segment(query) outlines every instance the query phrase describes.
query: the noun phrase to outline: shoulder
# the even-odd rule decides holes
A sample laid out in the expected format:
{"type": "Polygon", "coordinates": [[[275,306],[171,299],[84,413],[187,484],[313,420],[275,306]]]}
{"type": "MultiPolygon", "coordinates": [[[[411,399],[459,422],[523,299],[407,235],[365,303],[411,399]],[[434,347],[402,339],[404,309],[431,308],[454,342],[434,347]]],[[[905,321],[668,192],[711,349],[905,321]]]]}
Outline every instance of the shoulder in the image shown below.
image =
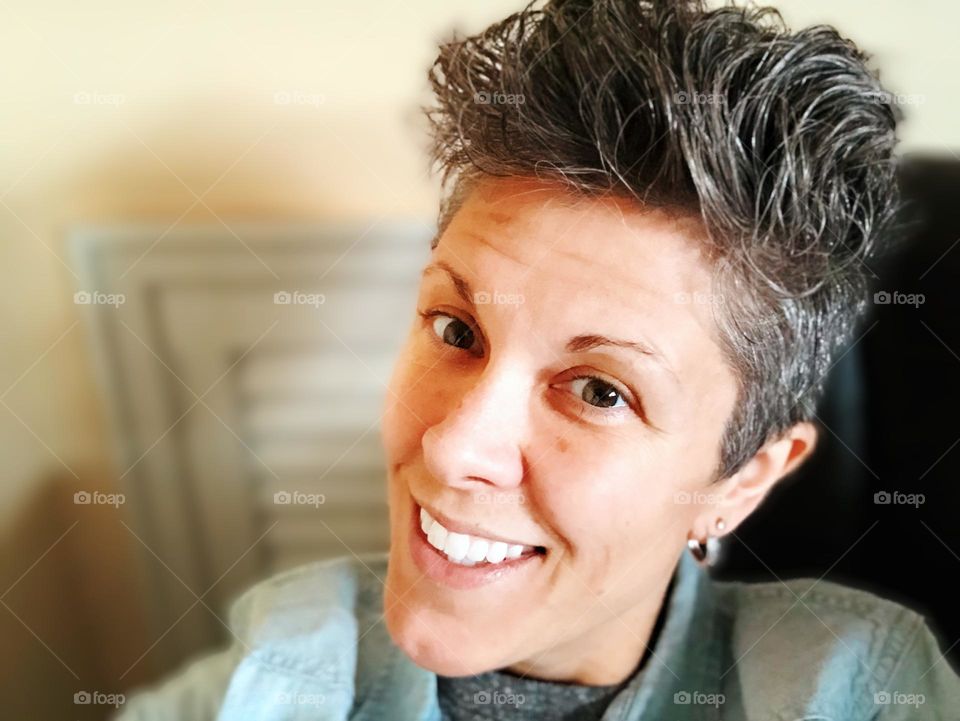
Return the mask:
{"type": "Polygon", "coordinates": [[[313,711],[321,709],[336,716],[347,713],[367,684],[357,673],[364,656],[391,653],[388,633],[376,631],[382,617],[383,584],[387,565],[387,554],[345,557],[307,564],[266,579],[246,591],[231,607],[230,626],[236,642],[241,648],[239,661],[231,676],[220,712],[226,718],[273,718],[278,704],[295,704],[313,711]]]}
{"type": "Polygon", "coordinates": [[[385,718],[388,707],[402,718],[415,718],[431,703],[433,675],[415,666],[393,643],[385,626],[383,602],[388,557],[384,554],[346,557],[300,567],[260,582],[240,597],[232,609],[231,624],[244,653],[231,679],[223,707],[225,717],[261,718],[250,712],[266,703],[263,697],[323,706],[324,711],[335,715],[350,712],[352,718],[385,718]]]}
{"type": "Polygon", "coordinates": [[[387,563],[386,553],[342,557],[309,563],[272,576],[249,588],[233,604],[230,611],[230,628],[237,639],[252,651],[287,649],[291,651],[304,644],[311,645],[321,641],[325,635],[338,636],[353,635],[360,620],[380,610],[387,563]]]}
{"type": "Polygon", "coordinates": [[[251,586],[236,599],[231,608],[231,619],[240,624],[244,632],[253,633],[262,627],[262,621],[273,616],[274,612],[282,609],[284,615],[298,611],[313,615],[318,611],[333,612],[356,608],[360,604],[375,601],[386,575],[387,561],[386,552],[354,556],[346,556],[312,562],[289,569],[271,576],[251,586]]]}
{"type": "Polygon", "coordinates": [[[126,705],[120,717],[125,721],[165,721],[173,718],[203,720],[216,718],[277,719],[278,705],[307,705],[307,709],[345,716],[354,699],[358,649],[367,644],[385,643],[386,635],[365,634],[366,619],[377,619],[382,603],[382,580],[386,571],[386,554],[318,561],[273,576],[249,588],[231,606],[229,618],[230,647],[198,658],[158,685],[138,691],[126,705]]]}
{"type": "Polygon", "coordinates": [[[765,713],[776,709],[788,713],[830,713],[850,720],[876,718],[878,699],[905,684],[904,668],[919,664],[917,658],[935,656],[937,644],[921,615],[897,603],[862,590],[816,579],[794,579],[782,582],[760,583],[715,583],[722,615],[726,618],[730,656],[729,668],[743,688],[744,704],[763,704],[765,713]]]}
{"type": "MultiPolygon", "coordinates": [[[[813,579],[792,579],[781,582],[749,583],[716,583],[722,606],[733,622],[733,642],[754,645],[762,634],[774,641],[821,642],[831,647],[843,641],[865,654],[896,653],[924,623],[922,616],[904,606],[866,591],[826,581],[813,579]]],[[[757,643],[758,650],[763,650],[764,644],[757,643]]]]}

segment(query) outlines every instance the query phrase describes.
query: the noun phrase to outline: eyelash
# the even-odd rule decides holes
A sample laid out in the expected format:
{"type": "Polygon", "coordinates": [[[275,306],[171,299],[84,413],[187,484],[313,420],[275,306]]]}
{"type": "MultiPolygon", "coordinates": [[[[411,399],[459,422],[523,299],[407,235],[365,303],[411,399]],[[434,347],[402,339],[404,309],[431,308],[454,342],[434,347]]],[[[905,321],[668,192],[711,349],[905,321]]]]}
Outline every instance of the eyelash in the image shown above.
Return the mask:
{"type": "MultiPolygon", "coordinates": [[[[578,399],[587,412],[596,415],[607,418],[625,411],[632,411],[640,417],[645,419],[645,414],[640,403],[636,400],[636,396],[620,384],[594,374],[580,373],[562,382],[567,383],[582,379],[595,380],[612,387],[627,405],[620,408],[603,408],[591,405],[582,399],[578,399]]],[[[473,323],[469,322],[449,311],[438,309],[430,309],[425,311],[417,311],[419,316],[425,321],[427,331],[433,342],[444,348],[457,348],[440,339],[432,329],[432,320],[439,316],[451,318],[460,321],[469,327],[482,344],[483,336],[473,323]]]]}

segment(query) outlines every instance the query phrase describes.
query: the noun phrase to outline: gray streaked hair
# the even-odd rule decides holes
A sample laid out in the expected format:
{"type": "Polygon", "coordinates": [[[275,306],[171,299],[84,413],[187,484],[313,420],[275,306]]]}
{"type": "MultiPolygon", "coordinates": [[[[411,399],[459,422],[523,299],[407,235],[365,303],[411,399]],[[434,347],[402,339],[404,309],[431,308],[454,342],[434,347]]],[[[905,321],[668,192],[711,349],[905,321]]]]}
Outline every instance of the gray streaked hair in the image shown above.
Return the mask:
{"type": "Polygon", "coordinates": [[[899,205],[894,154],[899,113],[858,48],[827,25],[790,32],[774,8],[706,7],[702,0],[554,0],[538,8],[536,2],[472,37],[457,37],[443,45],[429,75],[436,101],[425,110],[431,126],[432,156],[447,187],[438,223],[442,232],[474,183],[485,178],[518,176],[556,182],[578,194],[625,196],[643,204],[698,215],[706,229],[708,252],[715,269],[715,314],[723,351],[738,380],[738,399],[721,441],[718,478],[729,477],[767,442],[798,422],[811,419],[828,369],[851,338],[868,301],[867,265],[894,224],[899,205]]]}

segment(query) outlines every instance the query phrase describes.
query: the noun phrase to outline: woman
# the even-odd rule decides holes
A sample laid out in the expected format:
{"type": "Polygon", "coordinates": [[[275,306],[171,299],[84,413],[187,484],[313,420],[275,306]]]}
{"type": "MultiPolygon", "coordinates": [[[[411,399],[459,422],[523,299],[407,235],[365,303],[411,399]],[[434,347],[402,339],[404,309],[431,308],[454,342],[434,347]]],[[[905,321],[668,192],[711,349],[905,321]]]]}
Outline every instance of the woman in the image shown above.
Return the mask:
{"type": "Polygon", "coordinates": [[[437,102],[430,110],[437,160],[450,184],[409,336],[396,365],[383,423],[392,531],[389,558],[355,556],[290,571],[247,592],[233,608],[234,647],[199,662],[161,688],[132,700],[124,718],[315,719],[588,719],[862,720],[960,719],[960,684],[919,615],[863,592],[816,580],[752,585],[715,583],[705,572],[721,536],[735,532],[777,482],[804,462],[816,443],[812,403],[865,305],[865,267],[898,209],[894,177],[895,113],[860,51],[827,27],[789,33],[768,10],[706,9],[698,1],[556,0],[540,10],[529,8],[473,37],[444,44],[431,76],[437,102]]]}

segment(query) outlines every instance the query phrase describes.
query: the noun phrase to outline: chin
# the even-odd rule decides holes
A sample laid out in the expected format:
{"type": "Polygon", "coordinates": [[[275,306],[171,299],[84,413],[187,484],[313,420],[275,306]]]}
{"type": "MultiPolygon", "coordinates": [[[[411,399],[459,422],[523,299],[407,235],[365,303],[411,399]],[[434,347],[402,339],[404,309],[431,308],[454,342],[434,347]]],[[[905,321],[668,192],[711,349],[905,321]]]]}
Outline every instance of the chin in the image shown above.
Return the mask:
{"type": "MultiPolygon", "coordinates": [[[[405,597],[406,606],[398,602],[391,608],[385,609],[385,622],[393,643],[405,653],[417,666],[437,674],[450,677],[474,675],[491,670],[497,667],[494,663],[488,663],[465,652],[467,648],[477,648],[478,640],[470,638],[470,633],[465,631],[458,620],[436,616],[436,612],[414,608],[405,597]]],[[[395,598],[396,594],[387,594],[395,598]]]]}

